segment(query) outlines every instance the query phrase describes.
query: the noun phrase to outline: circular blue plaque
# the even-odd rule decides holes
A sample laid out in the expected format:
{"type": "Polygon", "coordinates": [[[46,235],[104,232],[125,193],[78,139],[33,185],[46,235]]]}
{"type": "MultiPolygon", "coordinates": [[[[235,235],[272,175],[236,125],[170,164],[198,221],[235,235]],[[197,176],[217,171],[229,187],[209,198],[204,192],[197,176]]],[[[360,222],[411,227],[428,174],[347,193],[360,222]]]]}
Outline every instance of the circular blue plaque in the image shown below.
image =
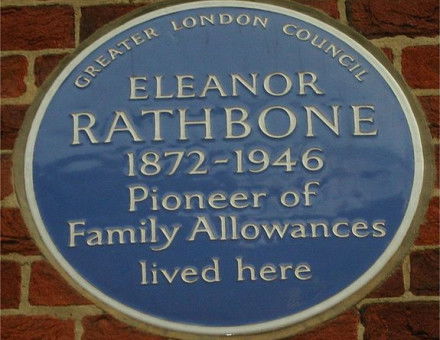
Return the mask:
{"type": "Polygon", "coordinates": [[[215,335],[264,333],[332,316],[367,293],[402,258],[406,242],[410,241],[422,209],[423,187],[427,182],[426,153],[416,109],[403,84],[382,55],[361,38],[322,15],[295,5],[288,8],[266,3],[241,1],[197,1],[138,13],[100,34],[69,59],[47,85],[29,120],[17,178],[24,183],[20,203],[30,211],[28,223],[35,226],[46,252],[73,283],[111,310],[157,328],[183,333],[215,335]]]}

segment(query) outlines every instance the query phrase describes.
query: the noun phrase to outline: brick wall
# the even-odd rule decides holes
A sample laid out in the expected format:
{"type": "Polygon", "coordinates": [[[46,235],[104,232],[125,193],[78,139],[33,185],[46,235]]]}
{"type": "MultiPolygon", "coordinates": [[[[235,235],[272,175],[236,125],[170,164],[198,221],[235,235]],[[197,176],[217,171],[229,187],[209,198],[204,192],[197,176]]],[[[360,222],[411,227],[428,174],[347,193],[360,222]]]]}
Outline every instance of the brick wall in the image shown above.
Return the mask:
{"type": "MultiPolygon", "coordinates": [[[[73,52],[76,46],[99,27],[147,2],[134,0],[101,0],[97,6],[95,0],[2,0],[1,23],[1,128],[1,307],[2,311],[1,336],[6,339],[162,339],[161,337],[145,334],[116,320],[75,292],[46,261],[33,242],[21,217],[11,180],[11,164],[14,142],[26,111],[44,80],[63,57],[73,52]]],[[[432,339],[438,337],[439,272],[439,184],[436,180],[429,209],[411,253],[384,284],[353,308],[338,317],[307,333],[291,338],[296,340],[335,339],[432,339]]],[[[439,126],[439,57],[438,20],[439,6],[437,0],[302,0],[301,2],[319,9],[365,35],[392,60],[396,69],[401,72],[424,108],[431,132],[438,162],[439,126]]]]}

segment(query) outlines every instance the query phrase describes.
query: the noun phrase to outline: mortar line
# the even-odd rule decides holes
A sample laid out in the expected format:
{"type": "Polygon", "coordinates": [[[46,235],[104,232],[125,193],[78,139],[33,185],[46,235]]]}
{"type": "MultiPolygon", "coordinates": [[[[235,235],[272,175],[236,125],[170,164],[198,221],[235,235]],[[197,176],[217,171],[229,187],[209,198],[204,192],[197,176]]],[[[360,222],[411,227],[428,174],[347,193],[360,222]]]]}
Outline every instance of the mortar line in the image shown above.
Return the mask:
{"type": "Polygon", "coordinates": [[[22,263],[21,268],[21,290],[20,299],[19,310],[24,312],[25,315],[30,306],[29,301],[29,290],[31,271],[31,264],[27,262],[28,263],[22,263]]]}
{"type": "Polygon", "coordinates": [[[395,67],[402,76],[402,48],[399,46],[395,47],[394,45],[391,49],[393,53],[393,63],[395,67]]]}
{"type": "MultiPolygon", "coordinates": [[[[362,340],[364,339],[364,335],[365,329],[364,324],[363,326],[361,315],[359,318],[358,327],[357,338],[358,340],[362,340]]],[[[360,311],[359,312],[360,314],[360,311]]]]}
{"type": "MultiPolygon", "coordinates": [[[[34,0],[25,0],[20,2],[22,3],[17,4],[17,0],[2,0],[0,7],[4,8],[5,7],[36,7],[40,6],[41,7],[51,5],[57,5],[72,6],[76,5],[80,6],[89,5],[96,5],[96,0],[64,0],[62,3],[58,0],[47,0],[42,3],[38,3],[34,0]]],[[[131,0],[99,0],[99,4],[107,5],[116,4],[129,4],[131,0]]]]}
{"type": "Polygon", "coordinates": [[[21,55],[27,57],[33,56],[36,57],[49,54],[60,54],[71,53],[75,51],[75,48],[54,48],[52,49],[28,50],[14,50],[0,51],[0,56],[4,57],[6,56],[10,56],[21,55]]]}
{"type": "Polygon", "coordinates": [[[34,96],[31,97],[35,98],[35,93],[36,95],[37,88],[35,84],[35,66],[36,56],[34,55],[29,55],[28,57],[27,55],[28,63],[28,74],[26,78],[26,84],[27,88],[26,91],[26,95],[29,96],[28,92],[34,96]]]}
{"type": "Polygon", "coordinates": [[[344,0],[337,0],[337,6],[339,14],[339,20],[343,23],[348,25],[348,22],[346,10],[346,1],[344,0]]]}
{"type": "Polygon", "coordinates": [[[19,205],[15,195],[15,193],[11,193],[11,194],[0,201],[1,205],[1,207],[6,208],[19,208],[19,205]]]}
{"type": "Polygon", "coordinates": [[[415,245],[411,248],[412,251],[416,251],[433,250],[438,250],[440,249],[440,245],[415,245]]]}
{"type": "Polygon", "coordinates": [[[410,291],[410,281],[411,271],[410,260],[409,256],[406,256],[402,264],[402,274],[403,278],[404,290],[405,294],[410,291]]]}
{"type": "Polygon", "coordinates": [[[439,45],[439,36],[432,37],[420,36],[413,38],[407,37],[409,36],[399,35],[391,37],[375,38],[369,40],[376,45],[382,47],[400,46],[402,49],[406,47],[412,46],[435,45],[439,45]]]}
{"type": "Polygon", "coordinates": [[[17,253],[11,253],[9,254],[4,254],[0,255],[0,260],[4,260],[15,261],[21,264],[30,264],[36,261],[40,261],[45,259],[42,255],[31,255],[27,256],[17,253]]]}
{"type": "Polygon", "coordinates": [[[397,303],[420,302],[440,302],[440,296],[416,296],[411,293],[407,293],[399,297],[376,298],[367,298],[362,300],[356,305],[359,310],[364,306],[367,305],[383,303],[397,303]]]}
{"type": "Polygon", "coordinates": [[[25,309],[20,308],[18,309],[5,309],[1,310],[2,315],[25,315],[29,316],[36,315],[47,315],[58,318],[62,319],[79,320],[86,316],[91,316],[102,315],[103,311],[97,307],[93,305],[80,305],[58,306],[39,306],[29,305],[29,307],[25,309]]]}
{"type": "Polygon", "coordinates": [[[412,89],[413,94],[417,96],[436,96],[440,94],[440,90],[438,89],[412,89]]]}
{"type": "Polygon", "coordinates": [[[74,25],[75,25],[74,29],[75,39],[75,45],[77,48],[80,43],[80,28],[82,12],[81,11],[81,7],[80,7],[76,5],[73,6],[74,10],[74,25]]]}
{"type": "Polygon", "coordinates": [[[15,98],[2,98],[1,103],[3,105],[29,105],[34,101],[30,98],[27,98],[24,94],[23,96],[15,98]]]}
{"type": "Polygon", "coordinates": [[[82,318],[75,320],[75,340],[81,340],[82,336],[84,332],[84,329],[82,325],[82,318]]]}

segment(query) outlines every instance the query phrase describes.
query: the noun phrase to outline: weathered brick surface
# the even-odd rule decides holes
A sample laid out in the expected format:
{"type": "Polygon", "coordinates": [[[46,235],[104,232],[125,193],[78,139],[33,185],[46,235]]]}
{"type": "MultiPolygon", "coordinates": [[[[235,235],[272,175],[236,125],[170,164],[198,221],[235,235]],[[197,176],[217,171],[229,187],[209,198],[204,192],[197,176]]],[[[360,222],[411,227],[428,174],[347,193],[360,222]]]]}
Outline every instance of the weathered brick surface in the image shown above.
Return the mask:
{"type": "Polygon", "coordinates": [[[308,332],[291,338],[291,340],[327,340],[331,339],[346,340],[353,340],[357,339],[359,316],[358,312],[355,310],[351,310],[327,322],[323,325],[313,330],[308,332]]]}
{"type": "Polygon", "coordinates": [[[11,208],[1,208],[1,254],[18,253],[25,255],[34,255],[39,254],[39,251],[29,234],[26,226],[21,216],[19,209],[11,208]]]}
{"type": "MultiPolygon", "coordinates": [[[[2,50],[36,50],[50,48],[74,48],[74,10],[64,2],[46,6],[44,0],[23,2],[16,0],[17,7],[3,7],[1,15],[2,23],[1,44],[2,50]]],[[[371,38],[395,36],[402,34],[413,37],[422,36],[433,36],[438,34],[438,0],[347,0],[347,17],[353,27],[371,38]]],[[[384,303],[368,305],[362,309],[362,321],[365,326],[365,339],[438,339],[438,307],[436,303],[384,303]]],[[[60,275],[45,261],[33,262],[29,292],[29,301],[37,311],[39,306],[74,306],[90,303],[68,285],[60,275]]],[[[1,339],[75,339],[73,320],[61,320],[47,316],[8,316],[3,317],[1,339]]],[[[412,46],[402,49],[402,71],[407,81],[413,88],[424,89],[438,88],[438,46],[412,46]]],[[[1,254],[18,253],[22,255],[41,254],[31,239],[18,209],[2,208],[1,213],[1,254]]],[[[416,296],[434,296],[438,294],[438,254],[436,250],[413,251],[410,258],[411,264],[410,291],[416,296]]],[[[144,333],[117,320],[108,315],[86,316],[81,321],[84,329],[82,339],[135,339],[166,339],[144,333]]],[[[353,309],[306,333],[290,338],[297,340],[337,339],[348,340],[357,340],[359,314],[353,309]]],[[[81,41],[105,24],[137,8],[135,4],[117,4],[113,5],[82,6],[81,2],[74,3],[81,8],[81,20],[79,30],[81,41]]],[[[18,55],[2,57],[2,98],[18,98],[27,92],[25,81],[29,69],[28,60],[18,52],[11,52],[18,55]]],[[[17,308],[20,301],[20,265],[11,261],[4,261],[1,268],[2,274],[1,302],[2,308],[17,308]]],[[[12,150],[27,105],[3,105],[1,117],[1,141],[3,150],[12,150]]],[[[432,201],[416,242],[417,245],[435,245],[439,243],[439,200],[437,196],[432,201]]],[[[34,69],[35,85],[40,86],[64,56],[64,50],[54,54],[39,56],[35,59],[34,69]]],[[[404,293],[402,272],[400,268],[369,296],[369,298],[398,297],[404,293]]],[[[439,96],[421,96],[420,101],[425,111],[433,137],[439,138],[439,96]]],[[[1,155],[2,174],[1,199],[13,193],[11,182],[11,155],[1,155]]],[[[336,0],[297,0],[299,2],[323,11],[335,18],[340,17],[336,0]]],[[[392,48],[382,47],[383,52],[392,62],[394,57],[392,48]]],[[[148,0],[141,0],[136,3],[148,3],[148,0]]]]}
{"type": "MultiPolygon", "coordinates": [[[[93,6],[83,7],[81,10],[81,16],[80,37],[81,41],[87,38],[99,28],[115,19],[132,11],[141,5],[107,5],[105,6],[93,6]]],[[[339,18],[339,13],[337,5],[337,0],[299,0],[298,2],[302,3],[320,10],[335,18],[339,18]]],[[[146,0],[144,4],[149,3],[146,0]]]]}
{"type": "Polygon", "coordinates": [[[397,35],[419,36],[434,36],[438,34],[439,26],[438,20],[439,10],[439,4],[437,0],[425,0],[421,1],[405,0],[347,0],[346,4],[348,21],[351,25],[369,38],[373,38],[397,35]]]}
{"type": "Polygon", "coordinates": [[[108,5],[106,6],[95,6],[83,7],[81,10],[81,14],[80,37],[81,41],[85,39],[93,33],[99,28],[113,20],[121,16],[130,12],[139,7],[134,5],[108,5]]]}
{"type": "Polygon", "coordinates": [[[408,340],[431,339],[438,339],[439,329],[439,307],[436,302],[428,303],[421,303],[416,302],[412,303],[396,303],[368,305],[362,311],[362,322],[365,328],[364,340],[408,340]]]}
{"type": "Polygon", "coordinates": [[[0,269],[1,269],[1,288],[0,290],[1,308],[18,308],[20,303],[21,287],[20,289],[21,281],[20,264],[16,262],[10,261],[2,261],[0,269]]]}
{"type": "Polygon", "coordinates": [[[440,121],[439,123],[440,115],[439,108],[440,104],[439,100],[439,96],[420,96],[418,98],[425,112],[426,117],[431,131],[432,137],[436,138],[440,138],[440,121]]]}
{"type": "Polygon", "coordinates": [[[1,146],[3,150],[9,150],[13,149],[15,141],[19,131],[24,118],[25,113],[28,108],[28,105],[2,105],[0,110],[1,122],[1,146]]]}
{"type": "Polygon", "coordinates": [[[339,13],[338,9],[337,0],[299,0],[300,3],[313,7],[322,11],[326,13],[334,18],[339,18],[339,13]]]}
{"type": "Polygon", "coordinates": [[[413,294],[418,295],[439,295],[439,251],[434,249],[426,250],[413,252],[410,256],[411,270],[411,278],[410,289],[413,294]]]}
{"type": "Polygon", "coordinates": [[[79,294],[64,280],[59,273],[46,262],[42,261],[32,263],[32,269],[29,290],[29,302],[33,305],[65,306],[72,305],[78,305],[89,304],[90,302],[79,294]]]}
{"type": "Polygon", "coordinates": [[[142,332],[133,327],[127,325],[119,321],[108,315],[101,315],[97,316],[90,316],[83,318],[82,324],[84,331],[82,340],[115,340],[119,339],[142,340],[161,340],[166,339],[159,336],[151,335],[142,332]]]}
{"type": "Polygon", "coordinates": [[[74,340],[74,320],[61,320],[48,316],[30,316],[18,315],[16,316],[1,316],[1,336],[2,340],[35,340],[39,339],[52,340],[74,340]]]}
{"type": "Polygon", "coordinates": [[[12,183],[11,180],[11,176],[12,162],[11,155],[7,154],[2,154],[1,156],[0,154],[1,166],[1,178],[0,193],[1,199],[2,199],[10,195],[13,191],[12,183]]]}
{"type": "Polygon", "coordinates": [[[56,54],[54,55],[44,55],[36,58],[35,61],[34,71],[35,79],[35,86],[41,86],[44,81],[55,68],[59,63],[67,54],[56,54]]]}
{"type": "Polygon", "coordinates": [[[435,245],[439,244],[439,230],[440,232],[439,223],[439,197],[433,197],[430,202],[428,210],[426,214],[424,223],[420,226],[418,238],[416,239],[415,244],[420,245],[435,245]]]}
{"type": "Polygon", "coordinates": [[[1,58],[1,98],[14,98],[19,97],[25,93],[26,89],[25,78],[27,74],[28,63],[26,57],[18,55],[14,56],[7,56],[1,58]]]}
{"type": "Polygon", "coordinates": [[[74,23],[74,11],[72,7],[68,6],[38,6],[10,7],[2,8],[1,15],[2,26],[1,35],[1,48],[4,50],[36,50],[50,48],[67,48],[75,46],[74,23]]]}
{"type": "Polygon", "coordinates": [[[412,46],[404,48],[402,52],[402,71],[406,80],[411,87],[424,89],[429,88],[439,88],[439,45],[427,45],[425,46],[412,46]]]}
{"type": "Polygon", "coordinates": [[[400,266],[392,275],[377,288],[371,293],[366,297],[370,298],[393,297],[401,296],[405,291],[403,280],[403,274],[400,266]]]}

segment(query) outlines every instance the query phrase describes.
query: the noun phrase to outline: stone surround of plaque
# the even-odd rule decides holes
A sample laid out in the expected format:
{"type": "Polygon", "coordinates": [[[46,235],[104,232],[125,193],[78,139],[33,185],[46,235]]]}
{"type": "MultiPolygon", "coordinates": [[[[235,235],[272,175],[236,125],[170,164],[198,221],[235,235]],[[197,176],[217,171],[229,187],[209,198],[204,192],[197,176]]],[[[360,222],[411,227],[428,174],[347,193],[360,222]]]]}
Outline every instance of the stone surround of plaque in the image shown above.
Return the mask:
{"type": "Polygon", "coordinates": [[[388,276],[410,247],[429,197],[431,165],[425,122],[407,88],[381,52],[356,33],[320,13],[295,4],[239,1],[198,1],[148,7],[115,22],[85,42],[46,83],[40,96],[27,115],[14,165],[19,200],[28,225],[46,255],[71,284],[104,309],[131,324],[164,335],[185,338],[235,336],[254,338],[274,338],[296,333],[337,315],[352,306],[388,276]]]}

